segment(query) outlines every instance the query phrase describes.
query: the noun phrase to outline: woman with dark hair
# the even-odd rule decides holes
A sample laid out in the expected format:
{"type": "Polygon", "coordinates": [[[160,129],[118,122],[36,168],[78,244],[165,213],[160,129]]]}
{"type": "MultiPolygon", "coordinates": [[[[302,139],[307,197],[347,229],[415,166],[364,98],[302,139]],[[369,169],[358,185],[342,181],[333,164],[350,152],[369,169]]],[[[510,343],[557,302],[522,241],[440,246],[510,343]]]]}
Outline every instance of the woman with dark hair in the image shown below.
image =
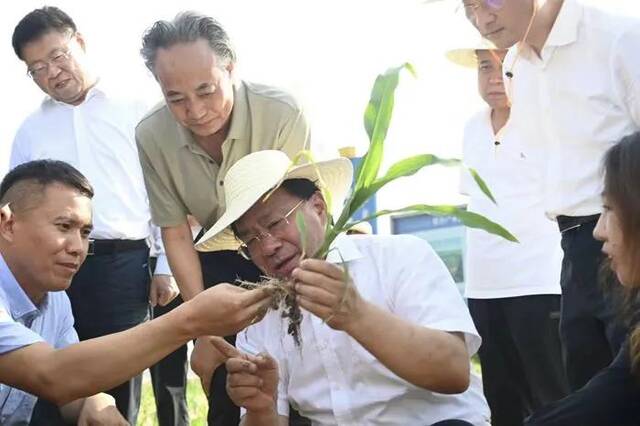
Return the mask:
{"type": "Polygon", "coordinates": [[[609,149],[604,159],[604,175],[603,212],[594,231],[594,236],[604,242],[602,251],[609,257],[609,265],[624,288],[625,298],[625,315],[631,326],[629,337],[612,364],[592,379],[587,385],[577,392],[538,411],[526,421],[525,425],[566,426],[627,426],[640,424],[640,327],[637,310],[640,292],[640,132],[626,137],[609,149]]]}

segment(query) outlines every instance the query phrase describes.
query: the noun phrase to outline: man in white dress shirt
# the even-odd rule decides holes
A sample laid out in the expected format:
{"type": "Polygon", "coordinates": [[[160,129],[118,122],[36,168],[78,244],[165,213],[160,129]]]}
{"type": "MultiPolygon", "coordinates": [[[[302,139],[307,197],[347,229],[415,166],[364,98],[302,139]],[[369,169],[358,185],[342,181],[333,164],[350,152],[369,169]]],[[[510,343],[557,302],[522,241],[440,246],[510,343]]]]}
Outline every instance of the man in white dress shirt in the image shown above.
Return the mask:
{"type": "Polygon", "coordinates": [[[470,312],[483,341],[479,351],[482,367],[484,392],[490,406],[493,426],[519,425],[534,410],[564,397],[568,391],[564,370],[558,327],[560,308],[560,272],[562,257],[557,226],[544,217],[542,182],[543,175],[535,157],[539,154],[523,146],[514,127],[504,128],[509,116],[510,109],[503,82],[502,65],[506,50],[497,49],[488,42],[479,40],[474,46],[448,51],[447,56],[453,63],[477,70],[479,93],[487,105],[467,122],[464,133],[463,162],[480,174],[491,190],[496,203],[487,198],[474,182],[471,174],[465,171],[461,180],[461,192],[469,196],[468,210],[481,214],[504,226],[519,239],[517,244],[479,230],[468,228],[466,238],[465,291],[470,312]]]}
{"type": "MultiPolygon", "coordinates": [[[[28,74],[47,96],[38,109],[25,120],[16,134],[11,153],[11,168],[31,160],[50,158],[64,161],[73,165],[87,177],[96,190],[94,201],[94,222],[88,258],[76,275],[68,291],[75,319],[75,327],[81,340],[88,339],[128,329],[146,320],[149,312],[149,304],[167,305],[178,293],[164,254],[160,255],[152,280],[148,269],[149,251],[147,240],[152,229],[148,202],[135,142],[134,128],[145,111],[144,105],[111,97],[103,88],[87,63],[84,39],[69,16],[56,7],[44,7],[28,13],[15,28],[12,41],[16,55],[26,64],[28,74]]],[[[141,375],[110,391],[121,411],[133,425],[139,408],[141,375]]],[[[170,399],[166,404],[179,403],[170,399]]]]}
{"type": "Polygon", "coordinates": [[[400,425],[487,425],[489,413],[479,380],[470,371],[470,358],[478,349],[480,340],[463,300],[445,266],[427,243],[412,236],[343,235],[338,237],[326,259],[303,258],[316,252],[322,244],[327,217],[327,206],[317,185],[321,183],[339,206],[352,181],[352,164],[344,158],[290,168],[290,160],[282,151],[267,150],[249,154],[233,165],[225,177],[226,211],[197,243],[197,249],[214,250],[224,247],[224,233],[232,229],[240,243],[240,253],[252,259],[265,275],[295,282],[294,290],[302,313],[299,347],[287,332],[288,324],[280,312],[272,311],[259,323],[238,334],[235,348],[220,338],[214,340],[215,346],[229,359],[226,364],[229,375],[226,388],[234,402],[245,409],[241,425],[288,425],[289,404],[315,424],[356,425],[377,424],[400,425]],[[303,237],[295,223],[304,220],[306,231],[303,237]]]}
{"type": "Polygon", "coordinates": [[[602,243],[593,238],[592,231],[602,210],[601,202],[602,180],[600,174],[601,161],[606,150],[617,141],[640,129],[640,24],[637,19],[615,17],[595,8],[583,5],[574,0],[462,0],[467,16],[481,34],[500,48],[510,49],[504,61],[505,85],[512,104],[510,122],[518,131],[519,139],[525,146],[542,151],[540,166],[544,171],[544,203],[547,216],[556,220],[562,234],[562,247],[564,251],[561,280],[562,293],[561,338],[566,351],[566,369],[570,387],[574,390],[581,387],[600,370],[611,362],[626,336],[626,328],[617,321],[614,307],[615,299],[603,292],[599,272],[604,258],[601,252],[602,243]]]}

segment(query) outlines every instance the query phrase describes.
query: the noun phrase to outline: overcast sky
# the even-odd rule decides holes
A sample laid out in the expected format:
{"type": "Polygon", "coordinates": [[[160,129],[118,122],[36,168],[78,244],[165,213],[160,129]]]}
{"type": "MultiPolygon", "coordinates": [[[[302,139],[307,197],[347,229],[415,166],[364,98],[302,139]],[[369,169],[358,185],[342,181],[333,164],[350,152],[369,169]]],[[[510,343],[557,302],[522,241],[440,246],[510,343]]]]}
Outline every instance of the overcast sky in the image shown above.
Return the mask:
{"type": "MultiPolygon", "coordinates": [[[[323,157],[335,155],[338,147],[354,145],[360,154],[366,150],[367,140],[362,124],[362,115],[375,75],[387,68],[410,60],[417,68],[419,79],[404,78],[399,89],[394,122],[387,141],[387,162],[418,153],[431,152],[447,156],[459,156],[462,125],[481,105],[475,91],[475,72],[454,67],[444,59],[444,50],[471,43],[474,35],[459,13],[455,14],[456,0],[427,5],[418,0],[185,0],[179,2],[151,1],[93,1],[61,0],[50,4],[60,7],[72,16],[87,41],[88,52],[103,80],[122,93],[146,98],[150,102],[160,98],[156,83],[144,67],[138,53],[142,32],[157,19],[170,19],[181,10],[197,10],[215,17],[226,27],[235,45],[239,59],[239,76],[245,79],[284,87],[294,93],[304,105],[311,121],[313,143],[323,157]]],[[[0,106],[0,176],[6,169],[10,145],[17,127],[27,114],[37,107],[42,98],[41,92],[25,74],[25,66],[14,56],[10,43],[13,28],[23,15],[44,3],[38,1],[22,0],[3,3],[0,18],[0,78],[4,102],[0,106]]],[[[441,172],[421,175],[382,194],[384,207],[400,207],[406,203],[456,201],[457,171],[441,172]]],[[[640,15],[639,0],[600,0],[601,6],[619,13],[640,15]]]]}

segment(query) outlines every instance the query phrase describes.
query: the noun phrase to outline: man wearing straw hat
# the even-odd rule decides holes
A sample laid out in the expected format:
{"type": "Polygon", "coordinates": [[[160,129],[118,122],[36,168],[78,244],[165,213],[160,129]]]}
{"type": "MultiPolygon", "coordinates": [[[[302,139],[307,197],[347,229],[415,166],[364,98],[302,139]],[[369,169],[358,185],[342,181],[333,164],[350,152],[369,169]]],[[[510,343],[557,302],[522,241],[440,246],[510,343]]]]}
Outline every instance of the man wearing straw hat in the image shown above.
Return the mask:
{"type": "Polygon", "coordinates": [[[321,190],[328,191],[337,206],[341,205],[352,181],[352,166],[348,159],[342,158],[318,163],[292,167],[289,158],[280,151],[261,151],[246,156],[231,167],[225,178],[226,211],[197,244],[197,249],[215,251],[222,247],[224,230],[231,230],[241,242],[239,252],[253,260],[266,276],[282,280],[285,288],[294,293],[303,313],[300,328],[301,345],[297,346],[279,312],[269,312],[263,320],[238,335],[237,350],[220,339],[213,341],[227,359],[228,378],[227,389],[234,402],[244,408],[243,425],[287,424],[290,404],[316,424],[354,424],[487,425],[489,412],[477,377],[470,373],[469,357],[479,348],[480,341],[467,310],[445,266],[426,242],[411,236],[338,236],[326,259],[307,258],[306,254],[314,254],[323,244],[328,208],[321,190]],[[305,232],[301,234],[295,222],[303,220],[305,232]]]}
{"type": "Polygon", "coordinates": [[[580,388],[613,360],[627,334],[626,327],[619,325],[615,311],[615,300],[603,291],[599,272],[604,261],[601,242],[594,239],[592,233],[602,209],[601,199],[602,181],[600,173],[601,161],[606,150],[623,137],[640,129],[640,57],[637,53],[640,43],[640,23],[637,19],[611,16],[596,8],[584,5],[575,0],[462,0],[467,16],[482,35],[501,48],[511,48],[504,61],[504,71],[507,90],[512,104],[510,122],[517,129],[522,144],[544,152],[540,166],[543,170],[544,205],[547,216],[556,221],[562,235],[563,263],[561,276],[562,298],[561,338],[566,354],[566,370],[571,390],[580,388]]]}
{"type": "Polygon", "coordinates": [[[533,410],[564,397],[568,391],[564,370],[558,328],[561,292],[559,282],[562,255],[559,242],[560,236],[554,224],[544,217],[541,170],[534,157],[540,154],[523,147],[515,127],[504,128],[510,112],[502,77],[502,61],[506,53],[483,39],[468,47],[447,52],[447,57],[457,65],[477,69],[478,89],[487,106],[468,121],[464,131],[463,158],[466,165],[476,170],[489,186],[496,200],[495,204],[480,191],[469,172],[462,176],[461,192],[469,196],[469,209],[503,225],[518,238],[519,243],[513,243],[486,233],[468,228],[466,239],[466,295],[470,312],[483,341],[479,353],[482,366],[484,392],[490,406],[493,426],[519,425],[533,410]]]}

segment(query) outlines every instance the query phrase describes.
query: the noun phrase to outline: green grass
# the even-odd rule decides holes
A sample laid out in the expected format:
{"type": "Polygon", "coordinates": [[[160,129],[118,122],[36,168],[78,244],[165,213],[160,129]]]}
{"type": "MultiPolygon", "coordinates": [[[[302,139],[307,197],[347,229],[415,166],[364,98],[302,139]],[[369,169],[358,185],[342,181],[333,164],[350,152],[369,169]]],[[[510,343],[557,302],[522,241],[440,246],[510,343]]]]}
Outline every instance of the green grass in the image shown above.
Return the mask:
{"type": "MultiPolygon", "coordinates": [[[[190,425],[197,426],[206,426],[206,421],[208,406],[207,399],[202,389],[198,379],[192,379],[188,381],[187,390],[187,399],[190,416],[190,425]]],[[[138,426],[158,426],[156,415],[156,411],[151,384],[148,380],[144,382],[142,388],[141,405],[138,420],[138,426]]]]}

